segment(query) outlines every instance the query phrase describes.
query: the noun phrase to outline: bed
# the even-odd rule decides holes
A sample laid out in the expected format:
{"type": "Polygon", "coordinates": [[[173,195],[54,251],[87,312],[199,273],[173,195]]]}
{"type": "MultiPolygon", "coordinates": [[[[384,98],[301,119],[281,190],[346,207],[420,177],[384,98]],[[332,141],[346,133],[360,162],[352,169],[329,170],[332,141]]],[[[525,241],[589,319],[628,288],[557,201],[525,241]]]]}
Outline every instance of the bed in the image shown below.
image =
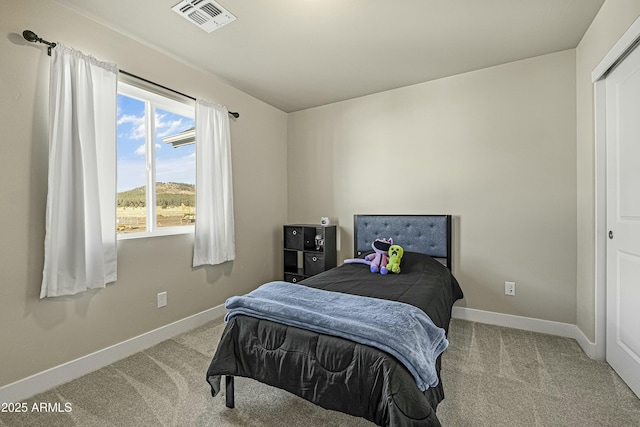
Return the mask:
{"type": "MultiPolygon", "coordinates": [[[[433,368],[437,376],[436,383],[421,391],[411,370],[391,352],[336,335],[323,333],[262,318],[239,314],[229,319],[206,375],[213,397],[221,392],[221,378],[225,377],[226,407],[234,408],[234,376],[248,377],[293,393],[322,407],[365,418],[380,426],[440,426],[435,410],[444,395],[440,374],[441,355],[437,356],[433,368]]],[[[452,273],[452,238],[451,215],[354,215],[354,250],[356,258],[371,253],[372,243],[376,238],[391,238],[404,248],[400,274],[373,274],[364,264],[345,264],[306,279],[293,286],[304,286],[354,300],[353,294],[365,304],[373,299],[402,303],[427,314],[435,327],[441,328],[447,335],[453,303],[464,295],[452,273]]]]}

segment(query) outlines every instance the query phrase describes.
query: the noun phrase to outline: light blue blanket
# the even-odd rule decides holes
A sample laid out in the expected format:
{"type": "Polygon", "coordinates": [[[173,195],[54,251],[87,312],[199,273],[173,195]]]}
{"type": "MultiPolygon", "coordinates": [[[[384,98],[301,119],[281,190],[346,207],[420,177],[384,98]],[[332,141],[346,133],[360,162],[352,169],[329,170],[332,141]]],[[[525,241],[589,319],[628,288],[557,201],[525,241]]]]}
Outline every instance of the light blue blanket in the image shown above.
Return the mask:
{"type": "Polygon", "coordinates": [[[448,344],[444,330],[434,325],[430,318],[419,308],[404,303],[322,290],[287,282],[270,282],[243,296],[235,296],[227,299],[225,306],[229,311],[225,317],[225,322],[237,315],[241,314],[302,328],[316,332],[341,337],[386,351],[403,363],[415,378],[421,392],[439,383],[435,367],[436,358],[447,348],[448,344]]]}

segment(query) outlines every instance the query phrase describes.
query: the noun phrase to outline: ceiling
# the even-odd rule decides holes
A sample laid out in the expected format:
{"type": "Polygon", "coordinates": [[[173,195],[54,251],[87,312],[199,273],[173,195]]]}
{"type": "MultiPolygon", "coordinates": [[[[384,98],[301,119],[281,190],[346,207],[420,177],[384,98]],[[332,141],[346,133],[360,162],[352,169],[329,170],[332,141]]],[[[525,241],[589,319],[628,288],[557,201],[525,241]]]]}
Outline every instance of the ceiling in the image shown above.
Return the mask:
{"type": "Polygon", "coordinates": [[[396,88],[576,47],[605,0],[249,0],[245,1],[215,0],[238,19],[208,34],[171,10],[180,0],[55,0],[99,22],[196,67],[211,72],[235,87],[286,112],[292,112],[396,88]]]}

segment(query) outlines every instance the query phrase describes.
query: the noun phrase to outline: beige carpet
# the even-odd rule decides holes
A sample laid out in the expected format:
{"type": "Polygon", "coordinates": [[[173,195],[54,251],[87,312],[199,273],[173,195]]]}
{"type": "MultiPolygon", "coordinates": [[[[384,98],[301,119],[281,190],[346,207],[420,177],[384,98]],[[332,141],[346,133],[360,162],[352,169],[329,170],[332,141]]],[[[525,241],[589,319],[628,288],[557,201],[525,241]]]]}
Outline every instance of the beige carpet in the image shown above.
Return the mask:
{"type": "MultiPolygon", "coordinates": [[[[212,399],[205,374],[223,328],[219,321],[202,326],[107,367],[27,400],[28,413],[0,413],[0,426],[305,426],[373,426],[367,421],[320,408],[286,392],[243,378],[236,378],[235,410],[224,407],[224,394],[212,399]],[[42,404],[60,412],[36,412],[32,406],[42,404]]],[[[453,320],[450,332],[450,346],[444,356],[442,373],[446,396],[437,411],[443,426],[640,426],[640,401],[606,363],[589,360],[574,340],[457,320],[453,320]]]]}

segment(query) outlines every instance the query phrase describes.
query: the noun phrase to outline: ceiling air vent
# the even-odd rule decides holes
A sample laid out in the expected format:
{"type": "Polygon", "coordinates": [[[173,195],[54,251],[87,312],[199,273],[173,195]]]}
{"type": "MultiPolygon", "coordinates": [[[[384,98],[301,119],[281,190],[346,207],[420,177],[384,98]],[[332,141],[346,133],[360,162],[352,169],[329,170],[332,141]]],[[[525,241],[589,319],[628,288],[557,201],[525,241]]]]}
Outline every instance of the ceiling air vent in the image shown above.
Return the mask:
{"type": "Polygon", "coordinates": [[[237,18],[231,14],[220,5],[214,1],[210,0],[191,0],[187,1],[182,1],[171,9],[200,28],[210,33],[235,20],[237,18]]]}

